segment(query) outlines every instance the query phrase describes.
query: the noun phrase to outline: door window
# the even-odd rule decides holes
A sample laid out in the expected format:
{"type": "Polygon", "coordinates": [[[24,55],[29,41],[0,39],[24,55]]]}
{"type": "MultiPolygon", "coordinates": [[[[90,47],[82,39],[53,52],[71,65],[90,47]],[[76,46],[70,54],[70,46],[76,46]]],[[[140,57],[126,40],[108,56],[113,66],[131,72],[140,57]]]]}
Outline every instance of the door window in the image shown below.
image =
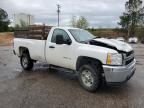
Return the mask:
{"type": "Polygon", "coordinates": [[[55,29],[52,36],[51,42],[56,43],[56,35],[62,35],[65,42],[66,41],[70,39],[69,35],[63,30],[61,29],[55,29]]]}

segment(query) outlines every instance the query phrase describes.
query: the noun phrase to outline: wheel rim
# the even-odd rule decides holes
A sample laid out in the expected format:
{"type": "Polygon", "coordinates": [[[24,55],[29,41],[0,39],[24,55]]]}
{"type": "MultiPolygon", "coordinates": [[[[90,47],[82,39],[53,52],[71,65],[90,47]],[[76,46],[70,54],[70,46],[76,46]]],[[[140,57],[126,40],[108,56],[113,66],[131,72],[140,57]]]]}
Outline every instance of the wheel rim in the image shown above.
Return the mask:
{"type": "Polygon", "coordinates": [[[83,72],[82,70],[81,77],[82,81],[85,86],[89,87],[93,85],[94,80],[92,74],[89,70],[84,70],[83,72]]]}
{"type": "Polygon", "coordinates": [[[27,68],[28,62],[27,58],[25,57],[23,57],[22,60],[22,64],[24,68],[27,68]]]}

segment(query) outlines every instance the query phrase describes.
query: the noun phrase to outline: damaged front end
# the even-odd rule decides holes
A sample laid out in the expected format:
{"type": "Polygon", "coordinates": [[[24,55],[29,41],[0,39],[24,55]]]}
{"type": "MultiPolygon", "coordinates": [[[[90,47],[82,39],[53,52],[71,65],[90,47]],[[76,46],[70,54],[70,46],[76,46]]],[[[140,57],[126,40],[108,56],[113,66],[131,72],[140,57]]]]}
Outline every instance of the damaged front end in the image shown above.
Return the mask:
{"type": "MultiPolygon", "coordinates": [[[[113,83],[117,84],[125,82],[129,80],[133,75],[136,69],[135,65],[136,63],[136,61],[134,57],[134,52],[131,46],[126,43],[122,42],[118,42],[115,40],[100,38],[101,39],[97,39],[91,40],[87,44],[94,45],[107,48],[112,49],[118,52],[118,54],[121,54],[122,56],[122,61],[121,65],[116,65],[116,63],[111,64],[113,65],[103,64],[104,75],[106,80],[106,82],[111,84],[113,83]]],[[[114,60],[117,61],[117,58],[114,60]]]]}

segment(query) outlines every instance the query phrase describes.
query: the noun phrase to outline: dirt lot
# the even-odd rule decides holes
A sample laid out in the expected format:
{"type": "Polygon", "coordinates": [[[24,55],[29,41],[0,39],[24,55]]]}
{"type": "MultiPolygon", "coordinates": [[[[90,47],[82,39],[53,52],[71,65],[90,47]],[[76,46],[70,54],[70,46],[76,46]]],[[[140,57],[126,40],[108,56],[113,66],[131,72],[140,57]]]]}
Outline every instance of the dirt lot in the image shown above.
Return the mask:
{"type": "Polygon", "coordinates": [[[76,76],[71,73],[67,73],[62,71],[54,71],[50,72],[46,64],[38,63],[35,65],[34,69],[30,72],[23,71],[21,68],[18,57],[14,56],[12,50],[12,46],[1,46],[0,49],[0,108],[104,108],[102,107],[111,108],[142,108],[144,105],[144,70],[143,72],[144,64],[144,45],[134,45],[135,52],[137,61],[137,69],[135,75],[125,84],[121,86],[117,87],[102,87],[95,93],[90,93],[81,88],[77,80],[76,76]]]}
{"type": "Polygon", "coordinates": [[[13,42],[13,37],[14,39],[13,32],[3,32],[5,33],[0,33],[0,45],[2,46],[3,44],[3,46],[7,45],[11,45],[13,42]]]}

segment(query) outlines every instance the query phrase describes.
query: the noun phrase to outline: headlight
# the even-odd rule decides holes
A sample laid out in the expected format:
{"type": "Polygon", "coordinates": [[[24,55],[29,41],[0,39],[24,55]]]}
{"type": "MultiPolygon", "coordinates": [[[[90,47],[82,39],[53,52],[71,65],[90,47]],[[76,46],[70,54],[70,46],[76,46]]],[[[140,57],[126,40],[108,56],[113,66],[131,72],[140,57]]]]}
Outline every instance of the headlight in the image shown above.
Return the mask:
{"type": "Polygon", "coordinates": [[[107,58],[107,64],[110,65],[122,65],[122,55],[117,53],[108,53],[107,58]]]}

